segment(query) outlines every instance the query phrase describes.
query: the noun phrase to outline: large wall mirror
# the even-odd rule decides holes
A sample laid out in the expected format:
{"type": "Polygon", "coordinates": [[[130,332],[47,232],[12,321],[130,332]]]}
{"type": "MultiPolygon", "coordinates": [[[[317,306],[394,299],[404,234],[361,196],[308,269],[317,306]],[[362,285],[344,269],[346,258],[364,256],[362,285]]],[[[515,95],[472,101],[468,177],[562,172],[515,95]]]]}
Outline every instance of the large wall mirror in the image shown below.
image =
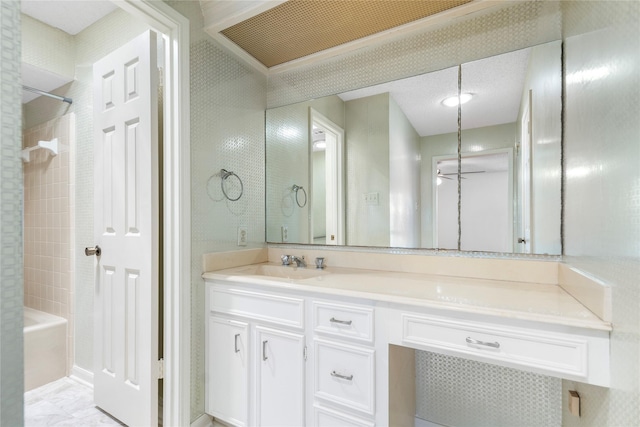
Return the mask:
{"type": "Polygon", "coordinates": [[[439,248],[455,250],[554,254],[561,254],[561,45],[560,41],[532,47],[393,82],[266,110],[266,230],[268,243],[284,243],[415,248],[439,248]],[[458,113],[459,81],[461,94],[460,119],[458,113]]]}

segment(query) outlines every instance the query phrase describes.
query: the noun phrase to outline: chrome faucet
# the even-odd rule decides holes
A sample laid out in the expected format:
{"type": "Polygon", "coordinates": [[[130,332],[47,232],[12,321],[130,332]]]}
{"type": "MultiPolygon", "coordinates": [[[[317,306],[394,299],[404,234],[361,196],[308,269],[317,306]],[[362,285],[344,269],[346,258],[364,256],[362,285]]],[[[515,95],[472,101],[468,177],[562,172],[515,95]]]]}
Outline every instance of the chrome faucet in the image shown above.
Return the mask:
{"type": "Polygon", "coordinates": [[[289,255],[282,255],[281,257],[282,265],[286,266],[290,265],[291,260],[291,256],[289,255]]]}
{"type": "Polygon", "coordinates": [[[291,261],[295,262],[297,267],[301,267],[306,268],[307,266],[304,256],[300,257],[294,256],[296,255],[291,255],[292,256],[289,256],[290,261],[291,261]]]}

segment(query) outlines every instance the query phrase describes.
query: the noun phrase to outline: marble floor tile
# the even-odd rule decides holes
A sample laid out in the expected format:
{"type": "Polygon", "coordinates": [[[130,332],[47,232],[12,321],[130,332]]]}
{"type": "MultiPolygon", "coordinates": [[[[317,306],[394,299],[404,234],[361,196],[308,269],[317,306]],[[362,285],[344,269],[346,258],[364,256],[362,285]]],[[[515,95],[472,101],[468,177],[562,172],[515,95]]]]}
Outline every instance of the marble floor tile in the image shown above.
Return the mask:
{"type": "Polygon", "coordinates": [[[25,427],[47,427],[51,426],[62,427],[118,426],[124,425],[93,405],[93,393],[92,389],[80,383],[66,377],[43,386],[26,392],[24,396],[25,406],[25,427]]]}

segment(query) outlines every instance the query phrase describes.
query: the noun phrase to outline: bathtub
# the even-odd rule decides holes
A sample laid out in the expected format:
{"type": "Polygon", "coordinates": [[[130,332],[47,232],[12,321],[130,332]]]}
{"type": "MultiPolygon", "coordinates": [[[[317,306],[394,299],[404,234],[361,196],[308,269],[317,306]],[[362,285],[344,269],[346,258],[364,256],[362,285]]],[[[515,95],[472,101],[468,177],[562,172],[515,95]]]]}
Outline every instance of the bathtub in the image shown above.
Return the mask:
{"type": "Polygon", "coordinates": [[[61,317],[36,310],[24,306],[24,357],[25,391],[27,391],[66,376],[67,356],[67,320],[61,317]]]}

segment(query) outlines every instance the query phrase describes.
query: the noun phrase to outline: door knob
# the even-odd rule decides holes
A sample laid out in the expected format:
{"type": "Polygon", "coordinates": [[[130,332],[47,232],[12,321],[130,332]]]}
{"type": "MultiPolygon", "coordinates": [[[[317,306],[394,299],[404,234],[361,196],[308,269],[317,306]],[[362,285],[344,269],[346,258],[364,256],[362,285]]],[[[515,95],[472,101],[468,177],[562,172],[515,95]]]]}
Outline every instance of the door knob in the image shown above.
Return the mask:
{"type": "Polygon", "coordinates": [[[87,256],[91,256],[95,255],[96,256],[100,256],[101,254],[101,248],[97,245],[94,247],[86,247],[85,250],[85,255],[87,256]]]}

